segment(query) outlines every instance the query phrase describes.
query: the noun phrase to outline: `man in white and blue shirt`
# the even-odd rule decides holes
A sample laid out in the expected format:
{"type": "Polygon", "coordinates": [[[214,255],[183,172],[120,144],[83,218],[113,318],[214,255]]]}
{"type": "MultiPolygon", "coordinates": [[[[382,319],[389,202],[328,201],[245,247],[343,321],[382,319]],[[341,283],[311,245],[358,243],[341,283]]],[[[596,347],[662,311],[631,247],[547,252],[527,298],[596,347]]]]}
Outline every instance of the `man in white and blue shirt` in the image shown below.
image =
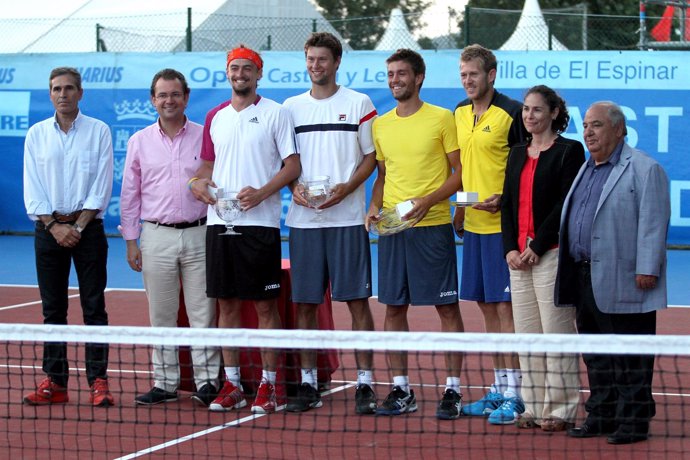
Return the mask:
{"type": "MultiPolygon", "coordinates": [[[[113,151],[109,127],[101,121],[84,115],[79,111],[79,102],[83,95],[81,76],[76,69],[68,67],[54,68],[50,75],[50,98],[55,108],[55,115],[34,125],[27,132],[24,156],[24,198],[27,214],[35,223],[36,266],[45,324],[67,324],[68,298],[67,294],[70,266],[73,261],[77,273],[84,321],[85,325],[108,325],[108,318],[105,307],[106,268],[108,248],[102,218],[111,196],[113,176],[113,151]]],[[[23,400],[25,404],[34,405],[64,404],[68,402],[67,386],[69,373],[65,343],[45,343],[43,357],[43,369],[47,377],[34,392],[27,394],[23,400]]],[[[86,344],[86,371],[90,392],[90,402],[95,406],[110,406],[114,402],[107,383],[108,344],[86,344]]]]}

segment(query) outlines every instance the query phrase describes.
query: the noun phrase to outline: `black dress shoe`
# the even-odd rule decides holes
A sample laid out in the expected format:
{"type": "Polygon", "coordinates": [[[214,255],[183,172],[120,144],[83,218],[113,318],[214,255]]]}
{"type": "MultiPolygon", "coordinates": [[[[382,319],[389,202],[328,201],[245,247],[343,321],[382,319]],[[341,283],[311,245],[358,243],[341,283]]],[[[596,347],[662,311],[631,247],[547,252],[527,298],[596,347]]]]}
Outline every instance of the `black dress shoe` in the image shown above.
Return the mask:
{"type": "Polygon", "coordinates": [[[163,389],[157,387],[153,387],[150,391],[144,394],[140,395],[135,398],[135,403],[139,405],[154,405],[171,401],[177,401],[177,392],[169,392],[163,389]]]}
{"type": "Polygon", "coordinates": [[[208,407],[213,400],[217,397],[217,391],[213,385],[209,384],[204,384],[199,390],[192,395],[192,399],[200,405],[204,407],[208,407]]]}
{"type": "Polygon", "coordinates": [[[566,434],[571,437],[578,438],[587,438],[596,437],[609,434],[613,432],[613,428],[606,424],[586,422],[584,422],[581,426],[568,429],[566,434]]]}
{"type": "Polygon", "coordinates": [[[643,426],[634,426],[622,425],[612,434],[607,439],[607,443],[615,445],[626,444],[630,444],[647,440],[648,438],[648,423],[643,426]]]}

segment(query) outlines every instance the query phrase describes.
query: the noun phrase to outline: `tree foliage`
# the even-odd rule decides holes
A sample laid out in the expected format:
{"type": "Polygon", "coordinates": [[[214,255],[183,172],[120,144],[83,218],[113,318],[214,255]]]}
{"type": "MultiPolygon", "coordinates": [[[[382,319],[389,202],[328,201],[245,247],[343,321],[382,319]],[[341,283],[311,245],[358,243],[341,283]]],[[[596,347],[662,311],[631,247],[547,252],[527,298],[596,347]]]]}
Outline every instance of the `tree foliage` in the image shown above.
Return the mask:
{"type": "MultiPolygon", "coordinates": [[[[550,32],[569,49],[635,49],[639,41],[639,3],[634,1],[587,0],[538,0],[549,27],[550,32]]],[[[464,47],[466,39],[469,43],[479,43],[491,49],[497,49],[509,38],[518,23],[524,0],[469,0],[467,5],[469,9],[469,18],[462,17],[458,23],[463,32],[460,45],[464,47]],[[513,10],[503,12],[497,10],[513,10]]],[[[649,4],[647,8],[647,16],[660,16],[664,6],[649,4]]]]}
{"type": "Polygon", "coordinates": [[[423,26],[421,22],[421,13],[429,6],[429,0],[315,0],[321,12],[331,23],[352,48],[357,50],[366,49],[373,49],[382,36],[387,26],[391,10],[397,7],[401,9],[406,16],[407,24],[411,31],[423,26]]]}

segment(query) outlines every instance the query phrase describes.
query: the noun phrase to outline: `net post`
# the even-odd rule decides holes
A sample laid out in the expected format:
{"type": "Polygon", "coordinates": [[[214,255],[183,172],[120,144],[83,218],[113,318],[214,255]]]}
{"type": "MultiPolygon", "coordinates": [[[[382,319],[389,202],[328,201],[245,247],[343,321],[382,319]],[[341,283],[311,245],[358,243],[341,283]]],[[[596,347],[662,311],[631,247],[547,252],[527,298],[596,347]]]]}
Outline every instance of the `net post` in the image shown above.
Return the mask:
{"type": "Polygon", "coordinates": [[[188,6],[187,11],[187,17],[186,40],[186,51],[191,53],[192,49],[192,8],[188,6]]]}
{"type": "Polygon", "coordinates": [[[96,51],[99,52],[106,52],[107,50],[104,42],[101,37],[101,30],[105,28],[98,23],[96,25],[96,51]]]}
{"type": "Polygon", "coordinates": [[[465,41],[464,46],[469,46],[470,42],[470,9],[469,5],[465,5],[464,16],[464,43],[465,41]]]}

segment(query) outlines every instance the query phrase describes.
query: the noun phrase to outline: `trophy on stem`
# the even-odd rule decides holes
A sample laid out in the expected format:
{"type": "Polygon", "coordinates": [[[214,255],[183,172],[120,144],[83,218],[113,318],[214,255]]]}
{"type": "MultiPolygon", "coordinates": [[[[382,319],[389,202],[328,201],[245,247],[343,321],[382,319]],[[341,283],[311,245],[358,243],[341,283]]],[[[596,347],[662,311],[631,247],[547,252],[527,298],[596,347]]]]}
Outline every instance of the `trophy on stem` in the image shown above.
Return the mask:
{"type": "Polygon", "coordinates": [[[226,231],[219,235],[241,235],[241,233],[235,231],[233,223],[235,221],[239,218],[242,212],[240,202],[237,196],[239,192],[233,191],[224,191],[220,188],[216,194],[216,201],[214,208],[219,218],[226,222],[226,231]]]}
{"type": "Polygon", "coordinates": [[[313,222],[324,222],[323,216],[321,214],[323,210],[319,208],[331,195],[331,191],[330,176],[318,176],[304,177],[301,182],[304,188],[303,196],[310,206],[314,208],[315,212],[315,216],[310,220],[313,222]]]}

